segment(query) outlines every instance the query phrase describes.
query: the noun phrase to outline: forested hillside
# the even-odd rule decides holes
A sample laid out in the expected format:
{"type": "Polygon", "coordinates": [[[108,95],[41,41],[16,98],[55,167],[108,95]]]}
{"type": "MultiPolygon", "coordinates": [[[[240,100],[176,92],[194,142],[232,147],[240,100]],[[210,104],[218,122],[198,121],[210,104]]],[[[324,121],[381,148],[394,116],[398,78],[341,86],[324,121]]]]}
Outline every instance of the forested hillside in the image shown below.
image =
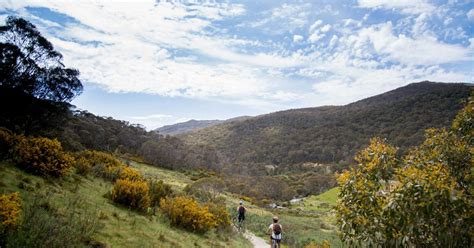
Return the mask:
{"type": "Polygon", "coordinates": [[[195,131],[222,123],[226,123],[236,121],[242,121],[252,117],[246,116],[241,116],[225,120],[191,120],[184,122],[171,125],[166,125],[161,127],[154,130],[158,132],[163,135],[176,135],[188,132],[192,132],[195,131]]]}
{"type": "Polygon", "coordinates": [[[251,164],[266,164],[287,165],[305,162],[336,163],[341,162],[351,162],[355,152],[368,144],[371,137],[378,136],[389,139],[395,145],[400,147],[402,152],[411,146],[417,145],[422,139],[424,130],[431,127],[441,127],[448,126],[458,110],[462,108],[472,89],[472,85],[425,82],[421,82],[408,85],[386,93],[343,106],[330,106],[282,111],[251,118],[241,122],[222,124],[179,136],[189,144],[204,144],[214,147],[230,161],[234,163],[251,164]]]}
{"type": "Polygon", "coordinates": [[[154,130],[162,134],[167,135],[171,135],[183,133],[191,131],[195,131],[203,128],[218,124],[224,122],[221,120],[194,120],[194,119],[188,121],[171,125],[166,125],[156,129],[154,130]]]}

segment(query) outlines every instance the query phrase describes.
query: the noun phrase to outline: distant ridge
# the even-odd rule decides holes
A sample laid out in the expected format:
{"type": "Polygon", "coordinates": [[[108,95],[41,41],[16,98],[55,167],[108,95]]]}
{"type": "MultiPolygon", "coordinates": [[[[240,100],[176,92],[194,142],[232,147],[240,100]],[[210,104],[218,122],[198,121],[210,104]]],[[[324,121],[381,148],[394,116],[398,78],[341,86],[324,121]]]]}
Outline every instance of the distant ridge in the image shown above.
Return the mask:
{"type": "Polygon", "coordinates": [[[356,152],[367,145],[371,138],[376,136],[387,138],[388,142],[399,147],[402,152],[422,141],[425,129],[432,128],[446,127],[450,125],[458,110],[462,108],[464,103],[470,95],[473,88],[472,84],[460,83],[438,83],[426,81],[407,85],[391,91],[342,106],[328,106],[280,111],[251,118],[238,122],[218,124],[179,136],[189,144],[198,144],[212,146],[231,163],[240,164],[261,164],[288,165],[308,162],[327,163],[351,162],[356,152]]]}
{"type": "Polygon", "coordinates": [[[196,131],[201,129],[222,123],[236,121],[244,120],[250,118],[249,116],[240,116],[242,117],[237,117],[226,120],[194,120],[194,119],[184,122],[174,124],[170,125],[166,125],[162,127],[156,129],[154,130],[160,133],[160,134],[167,135],[174,135],[183,134],[183,133],[196,131]]]}

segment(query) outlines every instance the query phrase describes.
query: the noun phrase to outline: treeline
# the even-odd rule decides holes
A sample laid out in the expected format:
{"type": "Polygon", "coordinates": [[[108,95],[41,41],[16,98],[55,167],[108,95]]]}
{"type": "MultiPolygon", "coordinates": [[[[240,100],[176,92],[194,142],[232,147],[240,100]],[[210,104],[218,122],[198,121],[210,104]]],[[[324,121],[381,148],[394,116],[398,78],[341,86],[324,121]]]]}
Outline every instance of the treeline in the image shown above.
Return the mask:
{"type": "Polygon", "coordinates": [[[355,152],[367,145],[371,137],[376,136],[387,138],[400,148],[401,154],[409,147],[419,144],[423,139],[423,130],[432,127],[436,128],[448,126],[457,111],[461,109],[472,89],[470,85],[423,82],[406,86],[386,93],[344,106],[332,106],[290,110],[264,115],[239,122],[222,124],[180,136],[189,144],[206,144],[214,147],[232,163],[263,165],[269,164],[278,165],[290,165],[308,162],[331,163],[352,163],[355,152]]]}

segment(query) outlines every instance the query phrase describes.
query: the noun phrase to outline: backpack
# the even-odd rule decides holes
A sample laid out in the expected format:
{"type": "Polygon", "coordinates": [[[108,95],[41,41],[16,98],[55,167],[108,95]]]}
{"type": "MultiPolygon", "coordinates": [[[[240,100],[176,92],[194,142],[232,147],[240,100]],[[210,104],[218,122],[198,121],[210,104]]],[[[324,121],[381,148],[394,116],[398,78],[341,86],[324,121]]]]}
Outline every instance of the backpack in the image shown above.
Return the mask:
{"type": "Polygon", "coordinates": [[[242,215],[245,213],[245,208],[243,206],[239,206],[238,211],[239,214],[242,215]]]}
{"type": "Polygon", "coordinates": [[[280,235],[282,230],[281,227],[281,225],[275,223],[274,225],[273,223],[273,227],[272,230],[273,228],[273,233],[276,235],[280,235]]]}

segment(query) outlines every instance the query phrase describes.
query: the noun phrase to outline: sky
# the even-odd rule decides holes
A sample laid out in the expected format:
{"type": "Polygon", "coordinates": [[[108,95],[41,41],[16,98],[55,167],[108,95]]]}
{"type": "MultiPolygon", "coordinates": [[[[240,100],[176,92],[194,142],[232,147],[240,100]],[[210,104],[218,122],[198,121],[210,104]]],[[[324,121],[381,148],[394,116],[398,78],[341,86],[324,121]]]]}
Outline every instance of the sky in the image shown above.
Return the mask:
{"type": "Polygon", "coordinates": [[[16,15],[31,21],[64,57],[65,66],[80,69],[84,92],[71,102],[79,108],[101,116],[107,116],[143,125],[149,130],[165,125],[195,119],[225,119],[245,115],[253,116],[285,109],[345,104],[412,83],[426,80],[442,82],[474,82],[474,1],[468,0],[431,1],[425,0],[352,0],[290,1],[263,0],[259,1],[134,1],[66,0],[44,1],[1,0],[0,5],[0,22],[2,26],[7,16],[16,15]]]}

